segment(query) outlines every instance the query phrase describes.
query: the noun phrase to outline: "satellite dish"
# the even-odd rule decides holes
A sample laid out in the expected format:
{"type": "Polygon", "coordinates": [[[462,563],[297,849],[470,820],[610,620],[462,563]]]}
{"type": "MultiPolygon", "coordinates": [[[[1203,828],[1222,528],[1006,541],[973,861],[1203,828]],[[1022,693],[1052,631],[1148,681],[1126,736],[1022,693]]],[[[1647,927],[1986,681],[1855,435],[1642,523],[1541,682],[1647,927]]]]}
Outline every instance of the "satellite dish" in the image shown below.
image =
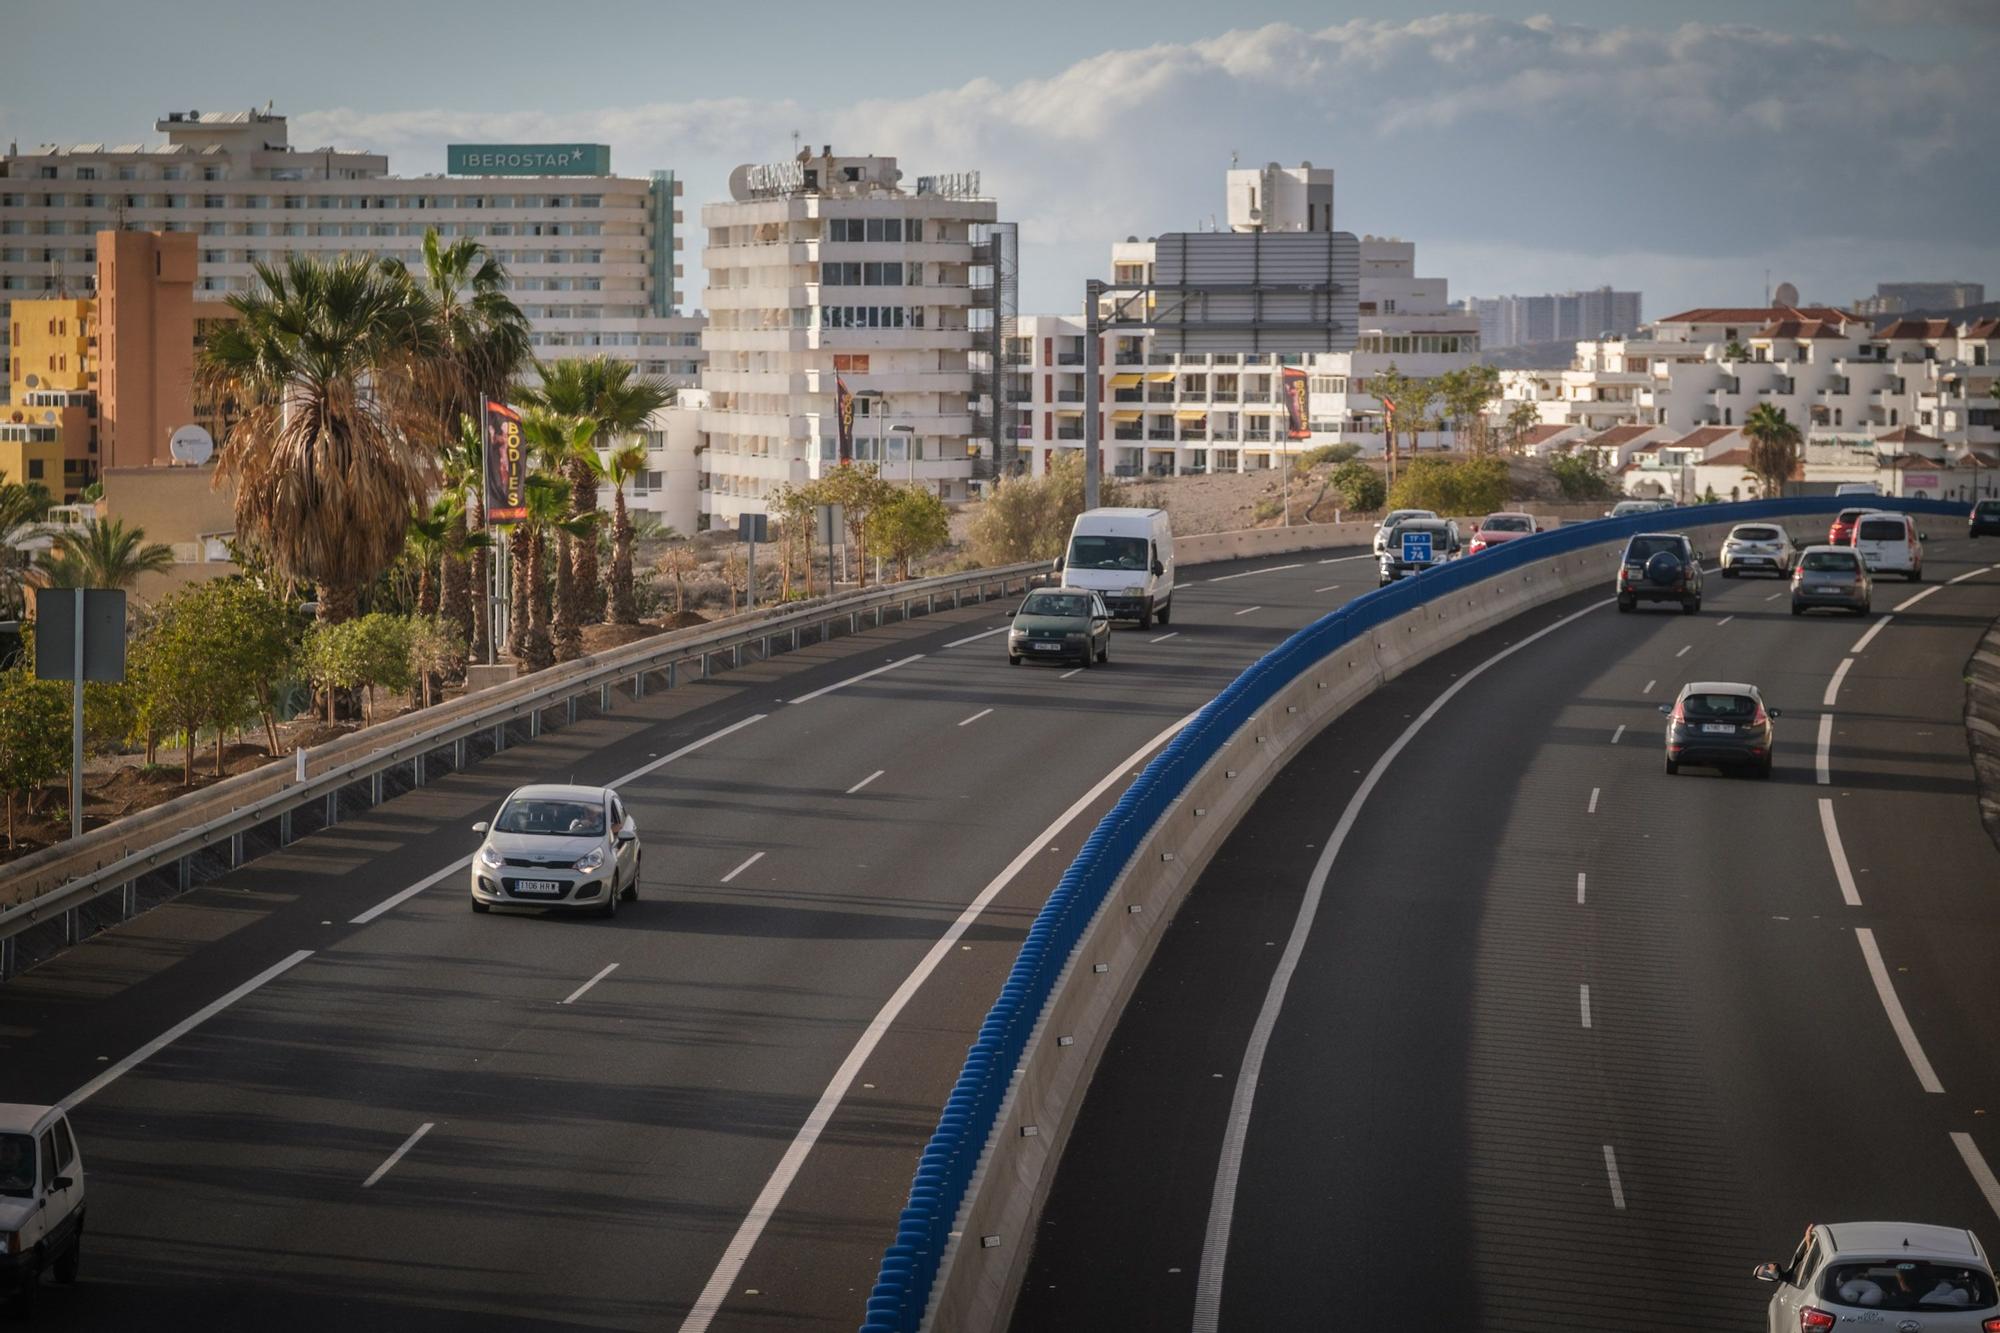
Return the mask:
{"type": "Polygon", "coordinates": [[[750,164],[740,164],[730,172],[727,185],[732,200],[743,201],[750,197],[748,182],[750,171],[750,164]]]}
{"type": "Polygon", "coordinates": [[[214,441],[209,432],[200,425],[190,424],[176,429],[171,436],[169,445],[170,455],[176,462],[192,466],[200,466],[209,461],[214,451],[214,441]]]}
{"type": "Polygon", "coordinates": [[[40,383],[39,377],[33,373],[29,373],[24,378],[25,387],[32,389],[38,387],[40,383]]]}
{"type": "Polygon", "coordinates": [[[52,410],[45,410],[43,419],[46,424],[55,424],[57,420],[57,413],[52,410]]]}
{"type": "Polygon", "coordinates": [[[1797,306],[1799,302],[1799,292],[1795,285],[1789,282],[1781,282],[1774,291],[1774,304],[1789,306],[1797,306]]]}

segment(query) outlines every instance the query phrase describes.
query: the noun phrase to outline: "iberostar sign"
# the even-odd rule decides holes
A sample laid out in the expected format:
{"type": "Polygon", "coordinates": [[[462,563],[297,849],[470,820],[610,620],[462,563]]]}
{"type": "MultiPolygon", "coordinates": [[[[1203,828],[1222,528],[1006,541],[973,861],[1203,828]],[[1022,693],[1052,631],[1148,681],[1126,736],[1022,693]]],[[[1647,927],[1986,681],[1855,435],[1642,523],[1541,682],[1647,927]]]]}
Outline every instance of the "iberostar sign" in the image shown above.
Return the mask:
{"type": "Polygon", "coordinates": [[[447,173],[453,175],[542,176],[610,176],[610,150],[608,144],[450,144],[447,148],[447,173]]]}

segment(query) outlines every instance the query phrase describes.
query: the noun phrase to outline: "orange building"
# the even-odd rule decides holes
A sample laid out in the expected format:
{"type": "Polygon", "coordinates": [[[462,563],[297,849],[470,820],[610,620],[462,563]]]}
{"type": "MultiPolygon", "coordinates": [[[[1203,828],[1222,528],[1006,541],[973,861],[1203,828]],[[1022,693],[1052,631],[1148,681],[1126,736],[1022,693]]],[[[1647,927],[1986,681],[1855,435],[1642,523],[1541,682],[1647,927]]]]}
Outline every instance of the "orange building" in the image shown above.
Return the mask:
{"type": "Polygon", "coordinates": [[[197,237],[193,234],[103,230],[97,234],[99,391],[102,415],[102,466],[131,467],[170,463],[168,443],[174,429],[194,421],[192,386],[195,318],[193,294],[197,273],[197,237]]]}

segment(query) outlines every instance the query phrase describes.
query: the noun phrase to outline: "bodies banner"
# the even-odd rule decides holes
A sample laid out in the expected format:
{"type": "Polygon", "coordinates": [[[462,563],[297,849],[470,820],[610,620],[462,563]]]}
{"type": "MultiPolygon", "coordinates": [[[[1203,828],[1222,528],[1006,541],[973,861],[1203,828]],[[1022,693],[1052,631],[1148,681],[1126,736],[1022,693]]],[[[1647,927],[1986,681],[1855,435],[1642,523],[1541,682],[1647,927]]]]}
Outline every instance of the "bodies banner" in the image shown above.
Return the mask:
{"type": "Polygon", "coordinates": [[[853,454],[854,397],[845,384],[844,379],[836,376],[836,394],[838,433],[838,458],[841,465],[846,466],[852,462],[853,454]]]}
{"type": "Polygon", "coordinates": [[[1304,439],[1310,436],[1307,407],[1308,377],[1305,370],[1294,368],[1283,368],[1282,379],[1287,420],[1287,436],[1291,439],[1304,439]]]}
{"type": "Polygon", "coordinates": [[[519,412],[503,403],[488,401],[485,405],[484,458],[486,516],[488,524],[515,523],[526,518],[524,487],[526,470],[519,412]]]}

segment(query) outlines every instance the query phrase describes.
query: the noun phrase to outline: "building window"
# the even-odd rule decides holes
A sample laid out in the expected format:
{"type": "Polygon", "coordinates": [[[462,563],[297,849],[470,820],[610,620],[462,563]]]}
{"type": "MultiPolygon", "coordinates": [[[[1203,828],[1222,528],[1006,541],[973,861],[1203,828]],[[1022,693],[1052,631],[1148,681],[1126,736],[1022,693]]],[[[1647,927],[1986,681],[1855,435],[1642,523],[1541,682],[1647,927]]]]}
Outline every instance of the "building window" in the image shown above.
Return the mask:
{"type": "Polygon", "coordinates": [[[27,479],[32,480],[40,480],[44,478],[44,461],[38,458],[27,460],[27,479]]]}

